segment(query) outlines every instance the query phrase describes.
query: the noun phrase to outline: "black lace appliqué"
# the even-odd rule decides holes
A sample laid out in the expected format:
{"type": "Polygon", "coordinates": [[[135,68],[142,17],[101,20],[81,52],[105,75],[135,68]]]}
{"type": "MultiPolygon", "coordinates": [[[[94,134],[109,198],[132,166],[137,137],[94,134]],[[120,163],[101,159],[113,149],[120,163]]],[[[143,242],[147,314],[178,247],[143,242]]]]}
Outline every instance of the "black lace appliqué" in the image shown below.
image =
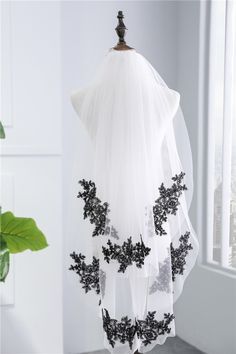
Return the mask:
{"type": "Polygon", "coordinates": [[[114,348],[115,344],[116,341],[120,341],[123,345],[126,342],[128,342],[131,349],[132,349],[133,339],[135,334],[136,328],[135,330],[135,325],[131,324],[131,320],[130,318],[129,320],[127,316],[121,318],[121,322],[115,319],[111,319],[107,310],[103,309],[102,315],[103,319],[103,328],[107,336],[107,338],[111,346],[114,348]]]}
{"type": "Polygon", "coordinates": [[[95,224],[95,228],[93,232],[92,236],[107,235],[109,234],[112,237],[119,239],[117,231],[113,226],[109,226],[110,221],[107,216],[109,212],[109,204],[106,202],[102,203],[100,199],[96,195],[96,187],[95,183],[91,181],[87,181],[84,179],[78,181],[85,191],[78,193],[78,198],[82,198],[85,204],[84,207],[84,219],[89,218],[91,224],[95,224]]]}
{"type": "Polygon", "coordinates": [[[170,333],[171,329],[169,326],[171,322],[174,318],[174,315],[169,313],[165,313],[163,320],[157,321],[155,318],[156,311],[151,312],[149,311],[145,319],[146,320],[141,320],[135,319],[133,323],[127,316],[121,318],[121,322],[115,319],[111,319],[107,310],[105,308],[102,313],[103,319],[103,327],[107,337],[109,344],[114,348],[116,341],[119,341],[123,344],[127,342],[132,350],[133,340],[136,333],[137,337],[141,339],[143,344],[146,346],[152,342],[156,340],[159,335],[163,335],[166,333],[170,333]]]}
{"type": "Polygon", "coordinates": [[[177,274],[183,275],[185,269],[184,267],[186,263],[186,256],[188,255],[188,251],[193,249],[192,245],[189,242],[190,232],[187,232],[179,238],[180,245],[176,248],[173,247],[172,242],[171,245],[171,252],[172,272],[172,280],[174,281],[176,277],[177,274]]]}
{"type": "Polygon", "coordinates": [[[96,290],[94,291],[98,294],[100,293],[99,278],[99,261],[100,260],[95,257],[93,257],[93,259],[92,263],[87,265],[85,262],[85,256],[81,254],[82,253],[77,254],[74,252],[69,256],[71,256],[75,263],[75,265],[71,265],[69,269],[74,271],[79,275],[80,279],[80,283],[83,284],[82,288],[84,288],[86,293],[91,290],[96,290]]]}
{"type": "Polygon", "coordinates": [[[108,248],[102,246],[102,251],[104,255],[104,259],[108,263],[112,260],[117,260],[120,265],[118,272],[124,273],[127,267],[133,263],[135,263],[137,268],[141,268],[144,263],[144,259],[150,253],[151,249],[145,246],[141,237],[141,242],[135,243],[137,244],[132,244],[132,236],[124,242],[122,246],[116,244],[112,244],[111,240],[107,241],[108,248]]]}
{"type": "Polygon", "coordinates": [[[172,272],[170,270],[170,257],[168,256],[164,261],[164,262],[159,264],[159,274],[151,286],[149,290],[149,294],[154,294],[157,290],[162,291],[169,293],[171,289],[170,283],[171,281],[171,273],[172,273],[172,281],[174,282],[177,274],[183,275],[185,269],[184,267],[186,263],[186,258],[189,251],[193,249],[192,245],[189,242],[190,232],[187,232],[179,238],[180,247],[174,248],[172,243],[170,244],[171,260],[171,268],[172,272]]]}
{"type": "Polygon", "coordinates": [[[148,312],[148,314],[145,320],[136,320],[137,334],[138,338],[142,338],[142,343],[146,346],[151,343],[151,342],[156,340],[159,335],[163,335],[166,333],[170,334],[171,328],[168,326],[175,317],[173,314],[168,313],[164,313],[164,317],[163,320],[157,321],[155,318],[156,311],[152,311],[154,312],[148,312]]]}
{"type": "Polygon", "coordinates": [[[151,286],[149,290],[149,294],[153,294],[154,293],[158,290],[163,292],[170,293],[171,289],[171,274],[170,261],[170,257],[166,257],[163,263],[159,263],[159,273],[155,280],[151,286]]]}
{"type": "Polygon", "coordinates": [[[170,188],[166,188],[162,182],[161,186],[159,187],[160,197],[155,201],[155,205],[153,207],[154,222],[156,234],[161,236],[166,234],[166,232],[162,226],[167,220],[167,214],[172,214],[176,215],[178,208],[179,202],[179,198],[183,192],[183,191],[187,189],[186,185],[182,183],[185,173],[181,172],[179,175],[175,175],[172,179],[174,182],[170,188]]]}

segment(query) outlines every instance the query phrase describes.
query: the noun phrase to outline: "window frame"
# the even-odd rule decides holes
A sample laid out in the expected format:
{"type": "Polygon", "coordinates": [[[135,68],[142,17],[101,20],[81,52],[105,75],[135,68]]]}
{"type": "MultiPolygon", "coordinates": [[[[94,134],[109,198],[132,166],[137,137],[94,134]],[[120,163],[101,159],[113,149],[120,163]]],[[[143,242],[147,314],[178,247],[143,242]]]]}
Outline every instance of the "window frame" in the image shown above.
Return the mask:
{"type": "MultiPolygon", "coordinates": [[[[224,261],[219,263],[213,260],[213,232],[214,210],[214,181],[215,159],[209,146],[214,145],[214,139],[210,133],[213,122],[211,111],[211,54],[211,17],[214,4],[214,1],[200,3],[199,39],[199,66],[198,99],[198,162],[197,205],[197,231],[200,243],[199,265],[209,269],[231,277],[236,278],[236,269],[224,265],[224,261]]],[[[230,6],[230,1],[226,1],[226,6],[230,6]]],[[[229,124],[223,128],[227,129],[229,124]]],[[[223,225],[222,231],[225,229],[223,225]]],[[[224,81],[227,79],[225,76],[224,81]]]]}

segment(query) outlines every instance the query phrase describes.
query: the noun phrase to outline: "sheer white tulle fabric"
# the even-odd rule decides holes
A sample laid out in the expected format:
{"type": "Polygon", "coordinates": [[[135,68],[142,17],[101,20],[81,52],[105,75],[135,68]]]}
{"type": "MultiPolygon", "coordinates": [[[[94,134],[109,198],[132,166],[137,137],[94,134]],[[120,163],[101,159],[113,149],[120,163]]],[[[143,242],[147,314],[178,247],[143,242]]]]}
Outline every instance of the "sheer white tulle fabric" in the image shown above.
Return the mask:
{"type": "MultiPolygon", "coordinates": [[[[73,93],[72,100],[74,106],[91,138],[94,150],[94,171],[91,178],[96,184],[98,197],[109,204],[108,223],[116,229],[118,237],[114,239],[111,231],[103,235],[93,237],[93,255],[99,259],[103,276],[100,282],[103,288],[99,313],[106,308],[111,319],[119,321],[126,315],[131,321],[146,320],[148,312],[155,312],[155,320],[162,321],[165,313],[173,314],[173,304],[182,292],[184,282],[195,262],[198,252],[198,243],[188,215],[188,210],[191,202],[193,190],[191,149],[189,139],[180,105],[180,95],[176,91],[169,89],[161,77],[147,60],[134,50],[123,51],[109,50],[105,57],[93,82],[85,88],[73,93]],[[162,182],[167,189],[173,185],[172,177],[182,172],[185,172],[184,181],[188,189],[181,194],[177,212],[167,215],[167,220],[162,224],[167,234],[159,235],[155,232],[153,207],[160,194],[159,188],[162,182]],[[101,247],[106,247],[109,239],[120,246],[131,237],[133,245],[141,241],[151,250],[144,260],[143,266],[139,269],[134,262],[126,268],[125,272],[118,272],[120,263],[113,259],[107,264],[101,247]],[[189,233],[189,243],[193,246],[186,257],[183,274],[178,274],[172,280],[171,245],[178,248],[180,236],[189,233]]],[[[137,349],[143,353],[149,351],[157,344],[163,344],[168,336],[175,336],[174,319],[169,325],[170,331],[160,335],[146,333],[150,340],[145,341],[143,336],[134,335],[132,346],[127,341],[117,340],[113,346],[104,332],[104,345],[112,353],[134,353],[137,349]]]]}

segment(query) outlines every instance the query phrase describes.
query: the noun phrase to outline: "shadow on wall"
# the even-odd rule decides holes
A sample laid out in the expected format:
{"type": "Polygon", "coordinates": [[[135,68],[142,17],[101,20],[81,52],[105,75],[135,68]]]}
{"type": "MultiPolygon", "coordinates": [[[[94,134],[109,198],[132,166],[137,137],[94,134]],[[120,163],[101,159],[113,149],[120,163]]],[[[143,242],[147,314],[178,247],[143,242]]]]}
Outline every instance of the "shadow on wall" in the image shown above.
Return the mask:
{"type": "Polygon", "coordinates": [[[12,306],[4,306],[1,310],[1,323],[4,323],[4,326],[2,326],[2,335],[1,348],[0,352],[6,354],[16,353],[19,354],[31,354],[36,352],[29,334],[30,332],[21,320],[15,317],[13,313],[14,307],[12,306]],[[20,347],[20,352],[18,351],[20,347]],[[14,338],[14,340],[11,339],[14,338]]]}

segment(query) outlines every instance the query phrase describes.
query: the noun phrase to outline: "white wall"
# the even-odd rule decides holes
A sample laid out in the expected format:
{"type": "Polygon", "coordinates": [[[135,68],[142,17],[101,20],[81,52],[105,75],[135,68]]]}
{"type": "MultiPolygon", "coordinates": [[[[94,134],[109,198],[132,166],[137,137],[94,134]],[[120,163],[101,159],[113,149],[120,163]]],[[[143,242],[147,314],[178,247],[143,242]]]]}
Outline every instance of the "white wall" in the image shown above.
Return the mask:
{"type": "Polygon", "coordinates": [[[150,61],[164,78],[171,88],[176,88],[176,70],[177,66],[176,43],[176,2],[129,2],[62,2],[62,26],[63,90],[63,149],[64,155],[63,159],[64,173],[64,229],[65,233],[64,254],[64,329],[65,353],[79,353],[103,348],[102,335],[102,322],[97,318],[98,310],[98,300],[96,295],[90,294],[85,295],[75,275],[67,270],[70,264],[69,252],[76,250],[91,256],[91,229],[88,221],[83,219],[82,203],[76,197],[79,188],[77,182],[81,178],[91,178],[91,162],[92,151],[87,134],[72,108],[69,97],[71,90],[85,86],[93,76],[98,65],[109,48],[115,45],[118,39],[114,30],[117,24],[117,11],[123,9],[128,30],[126,39],[128,44],[134,47],[150,61]],[[76,169],[72,170],[73,158],[75,158],[77,164],[76,169]]]}
{"type": "Polygon", "coordinates": [[[2,102],[1,117],[6,127],[6,140],[1,142],[2,167],[1,172],[4,176],[1,180],[3,211],[10,209],[18,216],[33,217],[46,236],[50,247],[38,252],[26,251],[14,256],[14,267],[11,261],[11,274],[1,286],[1,302],[5,304],[1,308],[1,354],[59,354],[63,352],[62,315],[62,189],[61,166],[61,74],[60,51],[60,4],[56,2],[5,2],[0,4],[4,7],[4,38],[1,49],[1,55],[4,73],[4,94],[6,99],[2,102]]]}

